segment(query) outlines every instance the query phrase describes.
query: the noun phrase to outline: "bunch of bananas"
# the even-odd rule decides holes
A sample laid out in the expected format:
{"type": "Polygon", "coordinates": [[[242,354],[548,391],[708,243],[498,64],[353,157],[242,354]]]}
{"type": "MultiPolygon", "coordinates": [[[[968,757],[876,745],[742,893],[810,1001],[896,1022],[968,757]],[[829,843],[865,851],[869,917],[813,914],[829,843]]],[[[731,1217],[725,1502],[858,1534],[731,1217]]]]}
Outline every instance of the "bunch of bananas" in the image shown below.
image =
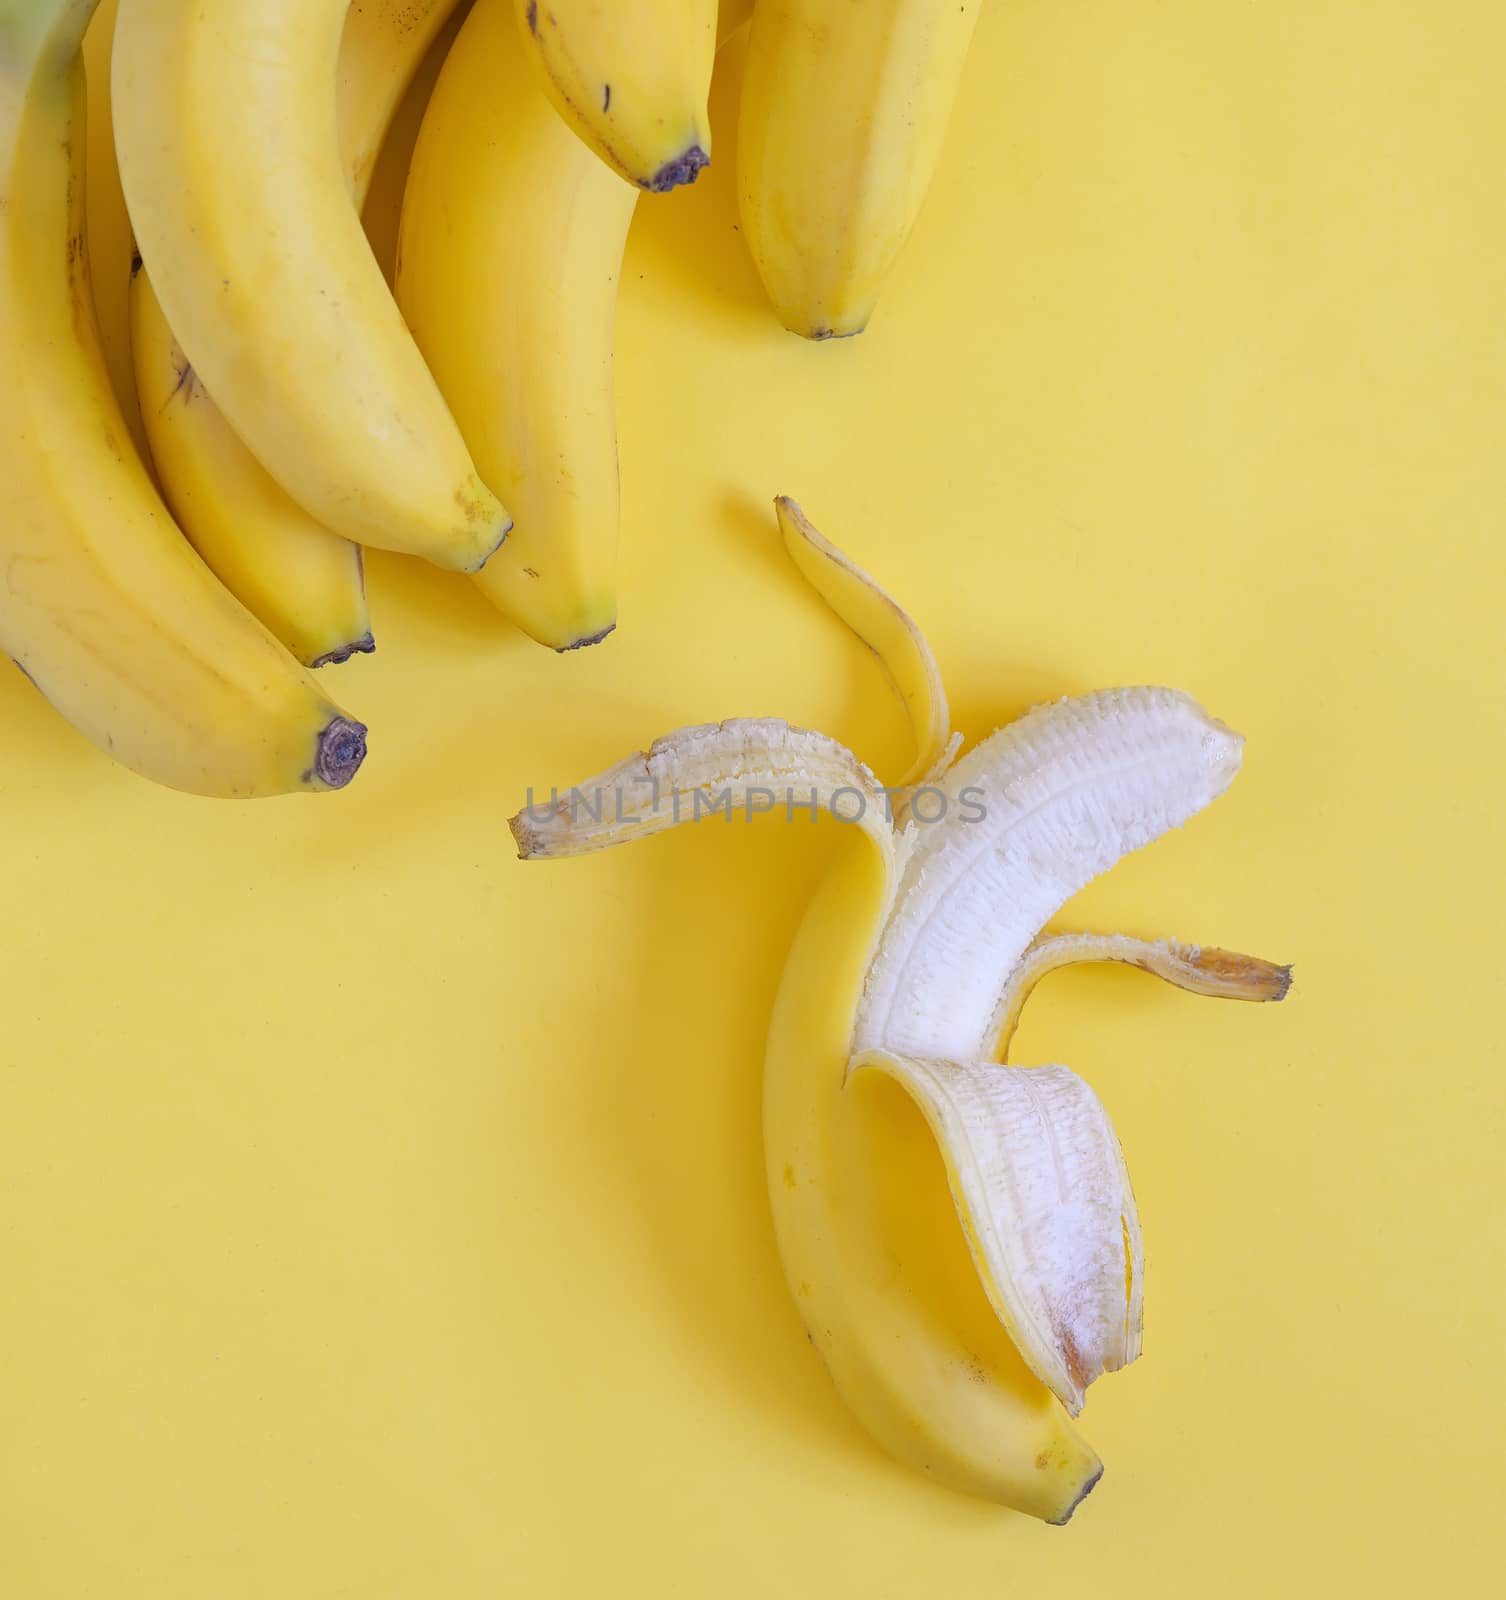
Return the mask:
{"type": "Polygon", "coordinates": [[[477,0],[451,48],[424,120],[405,194],[394,295],[370,250],[359,217],[377,152],[401,97],[459,0],[120,0],[111,61],[115,144],[137,250],[131,289],[132,359],[152,463],[137,459],[100,357],[84,224],[82,39],[98,0],[0,0],[0,344],[6,371],[0,426],[10,501],[0,533],[0,644],[67,718],[120,761],[165,785],[214,796],[249,796],[343,786],[363,761],[366,729],[332,703],[309,671],[373,649],[361,549],[401,551],[470,574],[514,625],[557,651],[597,643],[614,628],[618,494],[612,356],[617,277],[637,197],[690,183],[711,158],[706,103],[717,43],[752,18],[738,177],[746,237],[784,324],[814,339],[859,332],[924,197],[980,0],[726,0],[477,0]]]}

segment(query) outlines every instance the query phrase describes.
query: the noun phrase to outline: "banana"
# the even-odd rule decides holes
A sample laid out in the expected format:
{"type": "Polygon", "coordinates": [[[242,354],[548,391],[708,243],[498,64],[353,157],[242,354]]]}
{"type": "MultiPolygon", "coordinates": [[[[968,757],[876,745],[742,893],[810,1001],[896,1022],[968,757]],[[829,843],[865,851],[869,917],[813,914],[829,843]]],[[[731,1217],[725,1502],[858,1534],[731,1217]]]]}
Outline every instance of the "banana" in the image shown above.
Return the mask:
{"type": "Polygon", "coordinates": [[[939,158],[981,0],[758,0],[750,34],[739,124],[738,189],[744,235],[773,304],[787,329],[815,340],[861,333],[919,213],[939,158]]]}
{"type": "Polygon", "coordinates": [[[511,537],[476,580],[504,614],[538,642],[562,651],[594,643],[611,632],[616,620],[615,564],[619,510],[615,406],[612,361],[617,284],[637,192],[605,168],[555,115],[527,64],[507,0],[478,0],[451,48],[424,116],[404,196],[395,279],[397,301],[461,428],[483,477],[505,497],[518,521],[511,537]]]}
{"type": "Polygon", "coordinates": [[[347,9],[339,49],[336,90],[339,147],[344,159],[347,183],[358,214],[362,211],[381,148],[402,99],[429,50],[460,0],[352,0],[347,9]]]}
{"type": "MultiPolygon", "coordinates": [[[[138,256],[131,280],[132,354],[143,419],[165,498],[188,538],[222,582],[306,665],[322,666],[374,648],[360,547],[330,532],[288,496],[239,439],[178,345],[138,256]]],[[[357,0],[347,15],[340,51],[337,89],[341,148],[354,208],[359,214],[383,138],[402,95],[457,0],[357,0]]]]}
{"type": "Polygon", "coordinates": [[[132,357],[143,422],[163,495],[182,531],[216,576],[305,666],[320,667],[375,649],[366,594],[361,547],[330,532],[293,501],[250,453],[208,394],[174,336],[138,256],[133,264],[130,298],[132,357]]]}
{"type": "Polygon", "coordinates": [[[1165,689],[1121,689],[1037,708],[957,761],[942,683],[922,634],[884,591],[815,532],[793,501],[777,502],[787,550],[830,605],[882,659],[908,711],[918,750],[906,784],[889,788],[836,741],[770,718],[683,729],[511,822],[523,859],[580,854],[706,816],[825,810],[852,826],[793,946],[771,1023],[765,1071],[765,1154],[771,1204],[788,1283],[809,1335],[849,1405],[891,1454],[944,1484],[1061,1524],[1102,1475],[1099,1460],[1070,1423],[1091,1381],[1139,1353],[1144,1249],[1124,1160],[1106,1111],[1086,1083],[1065,1067],[1010,1067],[994,1050],[1037,979],[1070,960],[1127,960],[1192,991],[1250,1000],[1282,999],[1290,971],[1253,958],[1102,935],[1031,936],[1080,885],[1215,799],[1237,772],[1242,742],[1184,695],[1165,689]]]}
{"type": "Polygon", "coordinates": [[[339,140],[335,87],[346,0],[122,0],[117,24],[112,75],[115,130],[123,185],[140,249],[169,324],[230,424],[277,481],[306,511],[333,531],[364,544],[421,555],[442,566],[477,571],[505,535],[509,518],[476,473],[459,433],[393,301],[350,202],[339,140]]]}
{"type": "MultiPolygon", "coordinates": [[[[619,500],[613,350],[617,286],[638,192],[609,172],[561,122],[536,83],[506,0],[478,0],[447,57],[423,120],[404,196],[396,278],[397,301],[457,419],[484,479],[495,486],[517,515],[517,528],[477,581],[505,616],[539,642],[561,651],[599,642],[615,627],[619,500]]],[[[724,35],[746,20],[746,3],[723,6],[724,35]]]]}
{"type": "Polygon", "coordinates": [[[84,108],[81,40],[97,0],[0,0],[0,368],[0,448],[4,452],[8,510],[0,526],[0,645],[64,716],[123,764],[166,785],[205,795],[246,797],[344,786],[365,758],[365,728],[340,712],[262,626],[218,584],[175,527],[133,448],[104,364],[91,296],[84,214],[84,108]]]}
{"type": "Polygon", "coordinates": [[[514,0],[520,36],[542,84],[561,117],[607,166],[640,189],[661,193],[693,181],[709,162],[711,142],[707,105],[717,30],[717,0],[536,0],[514,0]]]}

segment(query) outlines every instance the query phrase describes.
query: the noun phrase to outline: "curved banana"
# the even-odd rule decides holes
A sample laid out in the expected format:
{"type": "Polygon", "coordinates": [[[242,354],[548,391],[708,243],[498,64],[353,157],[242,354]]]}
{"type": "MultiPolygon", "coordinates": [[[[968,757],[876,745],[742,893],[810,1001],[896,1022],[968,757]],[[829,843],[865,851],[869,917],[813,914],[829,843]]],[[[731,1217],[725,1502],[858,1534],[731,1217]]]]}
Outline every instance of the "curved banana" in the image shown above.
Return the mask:
{"type": "Polygon", "coordinates": [[[287,492],[329,529],[365,544],[424,556],[442,566],[477,571],[507,533],[507,514],[475,472],[457,427],[400,316],[350,203],[339,142],[335,87],[346,0],[121,0],[113,56],[114,121],[123,184],[139,246],[170,325],[230,424],[287,492]]]}
{"type": "Polygon", "coordinates": [[[521,39],[551,101],[565,122],[611,170],[640,188],[659,194],[693,181],[709,162],[711,142],[707,105],[716,40],[717,0],[523,0],[513,0],[521,39]]]}
{"type": "Polygon", "coordinates": [[[88,148],[86,156],[87,210],[93,289],[103,350],[113,386],[137,450],[145,459],[150,456],[131,370],[129,290],[135,245],[118,173],[110,100],[110,59],[119,0],[100,0],[85,35],[83,52],[88,99],[86,109],[88,148]]]}
{"type": "MultiPolygon", "coordinates": [[[[131,282],[132,354],[143,419],[165,498],[188,538],[222,582],[307,666],[323,666],[374,649],[361,548],[324,527],[285,492],[240,441],[178,345],[138,256],[131,282]]],[[[347,14],[339,57],[338,98],[340,142],[355,210],[361,209],[381,144],[402,95],[457,0],[358,0],[347,14]]]]}
{"type": "MultiPolygon", "coordinates": [[[[1118,1140],[1093,1090],[1064,1067],[1005,1067],[989,1055],[990,1034],[1052,961],[1022,962],[1021,926],[1044,919],[1082,882],[1212,800],[1238,767],[1239,741],[1180,694],[1155,689],[1116,691],[1040,709],[988,740],[932,784],[909,790],[908,820],[891,821],[892,791],[835,742],[769,718],[682,730],[511,824],[523,858],[578,854],[698,818],[817,806],[855,827],[811,907],[791,953],[770,1028],[765,1073],[765,1143],[769,1191],[786,1277],[809,1334],[849,1405],[894,1456],[961,1490],[1063,1523],[1102,1474],[1097,1458],[1068,1422],[1092,1380],[1139,1354],[1143,1259],[1138,1220],[1118,1140]],[[975,979],[983,1001],[958,1013],[975,979]]],[[[786,545],[823,596],[882,658],[910,713],[919,749],[913,772],[932,773],[952,743],[939,678],[924,639],[896,604],[781,500],[786,545]]],[[[1285,993],[1285,968],[1226,955],[1213,980],[1198,959],[1149,957],[1147,969],[1200,992],[1273,1000],[1285,993]]],[[[1103,959],[1102,941],[1074,947],[1083,959],[1103,959]]],[[[1125,940],[1114,959],[1148,950],[1125,940]]]]}
{"type": "Polygon", "coordinates": [[[506,499],[518,521],[511,537],[476,580],[500,610],[534,639],[560,651],[594,643],[609,634],[616,621],[615,569],[619,510],[615,403],[612,364],[617,284],[637,193],[606,169],[556,116],[526,63],[507,0],[478,0],[450,51],[425,113],[405,189],[395,282],[398,302],[483,474],[506,499]]]}
{"type": "Polygon", "coordinates": [[[7,510],[0,522],[0,645],[74,725],[123,764],[166,785],[200,794],[243,797],[342,786],[353,777],[365,754],[365,728],[342,714],[265,630],[213,578],[169,517],[132,446],[104,365],[90,290],[84,211],[83,75],[79,47],[96,0],[35,0],[0,10],[0,361],[0,434],[6,462],[7,510]]]}
{"type": "Polygon", "coordinates": [[[787,329],[815,340],[861,333],[923,203],[940,154],[981,0],[758,0],[750,34],[739,123],[738,184],[743,232],[772,302],[787,329]]]}
{"type": "Polygon", "coordinates": [[[336,87],[339,146],[344,159],[347,182],[358,214],[362,211],[382,146],[406,90],[460,0],[353,0],[347,9],[339,50],[336,87]]]}
{"type": "MultiPolygon", "coordinates": [[[[503,495],[517,517],[517,528],[477,581],[506,617],[537,641],[561,651],[600,642],[615,626],[619,496],[613,350],[618,279],[638,193],[608,171],[556,116],[529,68],[506,0],[478,0],[450,51],[425,114],[405,191],[396,274],[397,300],[458,421],[483,477],[503,495]]],[[[724,34],[745,21],[746,3],[723,6],[724,34]]]]}
{"type": "Polygon", "coordinates": [[[201,383],[174,336],[138,256],[133,264],[130,300],[132,358],[143,423],[163,495],[183,533],[219,580],[306,666],[321,667],[374,649],[361,547],[329,531],[288,496],[247,449],[201,383]]]}

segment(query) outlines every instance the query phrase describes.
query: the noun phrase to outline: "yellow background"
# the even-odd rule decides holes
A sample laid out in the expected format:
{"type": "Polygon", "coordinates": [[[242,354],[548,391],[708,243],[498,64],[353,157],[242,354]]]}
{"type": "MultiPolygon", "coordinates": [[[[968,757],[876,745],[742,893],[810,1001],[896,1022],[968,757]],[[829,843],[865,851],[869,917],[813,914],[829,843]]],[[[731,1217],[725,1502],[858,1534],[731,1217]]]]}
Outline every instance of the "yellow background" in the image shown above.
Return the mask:
{"type": "MultiPolygon", "coordinates": [[[[813,348],[776,327],[734,229],[735,58],[718,79],[715,169],[692,192],[642,205],[625,266],[619,346],[625,503],[622,628],[606,647],[557,660],[509,631],[465,584],[387,557],[370,563],[380,654],[339,670],[339,696],[372,725],[369,766],[344,795],[233,806],[161,793],[97,755],[16,674],[0,677],[0,876],[7,904],[0,1078],[0,1591],[10,1600],[537,1596],[1411,1595],[1499,1585],[1503,1416],[1502,644],[1506,282],[1506,21],[1496,0],[995,0],[981,21],[946,158],[918,231],[865,338],[813,348]],[[759,1152],[760,1044],[786,947],[833,843],[827,826],[704,827],[581,863],[518,865],[504,825],[529,786],[580,778],[680,722],[766,712],[829,731],[893,772],[906,735],[874,663],[782,564],[768,501],[789,492],[927,628],[970,739],[1046,696],[1135,681],[1179,684],[1249,736],[1245,772],[1226,800],[1083,894],[1063,922],[1219,942],[1297,964],[1285,1007],[1214,1006],[1116,969],[1055,976],[1032,1002],[1016,1057],[1074,1065],[1109,1104],[1135,1177],[1150,1254],[1144,1359],[1095,1388],[1083,1420],[1108,1474],[1065,1531],[947,1494],[889,1463],[841,1409],[786,1298],[766,1210],[759,1152]]],[[[118,347],[122,249],[99,234],[100,295],[118,347]]]]}

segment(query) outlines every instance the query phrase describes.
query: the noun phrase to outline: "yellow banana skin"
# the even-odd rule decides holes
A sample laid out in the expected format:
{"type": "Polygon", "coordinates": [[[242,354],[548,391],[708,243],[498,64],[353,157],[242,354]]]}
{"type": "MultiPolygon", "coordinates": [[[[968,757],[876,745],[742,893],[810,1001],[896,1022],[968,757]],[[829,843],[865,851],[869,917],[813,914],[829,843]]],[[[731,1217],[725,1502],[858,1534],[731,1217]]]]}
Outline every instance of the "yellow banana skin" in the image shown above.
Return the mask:
{"type": "MultiPolygon", "coordinates": [[[[178,345],[139,257],[131,282],[132,345],[137,391],[159,481],[177,522],[216,575],[304,664],[317,668],[374,649],[361,548],[331,532],[288,496],[243,444],[178,345]]],[[[356,212],[361,209],[382,141],[403,92],[457,0],[355,0],[346,19],[339,60],[338,97],[340,144],[356,212]]]]}
{"type": "Polygon", "coordinates": [[[886,864],[866,836],[848,839],[808,910],[790,955],[772,1019],[765,1066],[764,1128],[768,1186],[782,1261],[801,1319],[847,1404],[888,1452],[940,1483],[1054,1523],[1064,1523],[1102,1475],[1101,1462],[1072,1426],[1058,1401],[1028,1368],[991,1306],[970,1261],[939,1151],[914,1103],[896,1085],[868,1073],[844,1082],[865,969],[893,888],[886,864]]]}
{"type": "MultiPolygon", "coordinates": [[[[518,526],[476,581],[505,616],[538,643],[563,651],[598,643],[615,627],[619,496],[613,356],[618,279],[638,192],[608,171],[556,115],[530,67],[507,0],[478,0],[449,53],[426,112],[404,197],[396,280],[397,300],[464,433],[481,473],[513,507],[518,526]]],[[[728,0],[718,19],[722,39],[747,21],[748,0],[728,0]]]]}
{"type": "Polygon", "coordinates": [[[0,339],[0,449],[4,452],[7,508],[0,526],[0,645],[74,726],[122,763],[163,784],[198,794],[239,798],[344,786],[365,757],[365,728],[343,715],[261,625],[219,585],[175,527],[133,448],[104,366],[92,304],[83,211],[84,101],[80,43],[96,0],[0,2],[0,339]]]}
{"type": "Polygon", "coordinates": [[[245,447],[198,378],[174,336],[138,257],[130,290],[132,357],[143,422],[162,491],[180,528],[219,580],[307,667],[335,664],[374,647],[361,547],[326,530],[290,498],[245,447]]]}
{"type": "Polygon", "coordinates": [[[336,93],[339,140],[349,186],[358,215],[362,210],[381,147],[408,85],[460,0],[351,0],[345,19],[338,60],[336,93]]]}
{"type": "Polygon", "coordinates": [[[525,59],[508,0],[478,0],[450,51],[426,112],[405,192],[396,275],[397,300],[462,429],[482,475],[504,495],[518,520],[514,532],[476,581],[499,609],[534,640],[561,651],[596,643],[616,624],[616,556],[619,509],[613,351],[617,281],[638,192],[606,169],[555,115],[525,59]]]}
{"type": "Polygon", "coordinates": [[[477,571],[506,534],[508,515],[476,473],[455,423],[403,322],[351,206],[339,143],[335,87],[346,4],[339,0],[123,0],[117,21],[112,76],[115,129],[122,180],[138,242],[169,324],[232,427],[289,495],[331,530],[365,544],[423,556],[442,566],[477,571]]]}
{"type": "Polygon", "coordinates": [[[1044,973],[1075,961],[1124,960],[1189,991],[1248,1001],[1279,1001],[1289,989],[1290,968],[1225,950],[1101,934],[1040,934],[1051,913],[1094,877],[1215,801],[1237,774],[1243,741],[1181,691],[1154,687],[1108,690],[1035,708],[958,759],[939,670],[919,627],[880,586],[818,533],[791,499],[775,504],[787,550],[801,573],[881,661],[909,716],[917,752],[900,789],[886,789],[852,752],[827,736],[767,716],[685,726],[510,820],[522,860],[579,856],[700,820],[810,807],[854,824],[792,948],[770,1026],[765,1069],[764,1132],[769,1196],[788,1284],[809,1336],[850,1407],[891,1454],[938,1482],[1053,1523],[1065,1523],[1102,1475],[1099,1461],[1070,1425],[1091,1382],[1134,1361],[1141,1349],[1144,1253],[1137,1209],[1117,1134],[1091,1086],[1066,1067],[1011,1068],[987,1054],[989,1040],[1005,1039],[1026,993],[1044,973]],[[974,815],[920,818],[916,774],[933,793],[990,798],[974,815]]]}
{"type": "MultiPolygon", "coordinates": [[[[850,1408],[890,1453],[943,1484],[1057,1524],[1065,1522],[1102,1475],[1102,1466],[1046,1386],[1031,1372],[993,1307],[971,1262],[939,1149],[917,1107],[897,1085],[870,1072],[849,1076],[848,1065],[864,981],[896,886],[895,859],[858,828],[846,843],[809,908],[789,957],[772,1019],[765,1057],[763,1137],[771,1208],[790,1291],[810,1336],[850,1408]]],[[[957,754],[945,689],[926,640],[904,609],[814,527],[796,502],[781,495],[774,504],[786,552],[805,580],[878,657],[908,713],[916,754],[900,785],[929,783],[957,754]]]]}
{"type": "Polygon", "coordinates": [[[939,157],[981,0],[758,0],[752,23],[740,113],[738,185],[743,232],[771,300],[786,328],[811,339],[843,337],[862,332],[921,207],[939,157]]]}
{"type": "Polygon", "coordinates": [[[717,0],[513,0],[521,36],[552,103],[571,128],[615,173],[641,188],[658,194],[693,181],[710,160],[711,141],[707,104],[715,48],[717,0]]]}

